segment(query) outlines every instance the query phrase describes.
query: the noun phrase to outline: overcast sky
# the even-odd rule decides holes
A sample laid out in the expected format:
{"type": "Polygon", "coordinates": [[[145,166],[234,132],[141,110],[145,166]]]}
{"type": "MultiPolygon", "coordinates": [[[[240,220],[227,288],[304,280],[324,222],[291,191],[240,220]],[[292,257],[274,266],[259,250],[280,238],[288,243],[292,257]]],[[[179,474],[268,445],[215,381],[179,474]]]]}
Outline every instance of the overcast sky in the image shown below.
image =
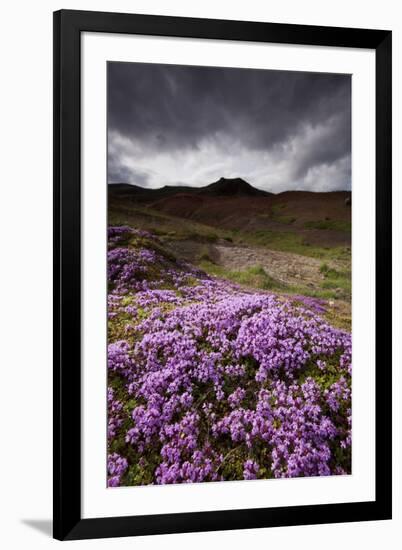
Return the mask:
{"type": "Polygon", "coordinates": [[[160,187],[164,185],[204,186],[223,177],[242,177],[256,187],[276,193],[286,190],[330,191],[351,189],[351,80],[349,75],[165,65],[110,62],[108,66],[108,183],[130,183],[146,187],[160,187]]]}

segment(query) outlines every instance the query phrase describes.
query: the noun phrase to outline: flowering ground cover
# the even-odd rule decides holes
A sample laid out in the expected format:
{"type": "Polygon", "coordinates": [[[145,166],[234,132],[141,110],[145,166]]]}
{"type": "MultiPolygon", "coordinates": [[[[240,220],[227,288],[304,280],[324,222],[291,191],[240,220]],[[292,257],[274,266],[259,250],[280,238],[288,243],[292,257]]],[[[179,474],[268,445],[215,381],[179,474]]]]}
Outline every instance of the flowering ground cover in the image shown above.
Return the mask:
{"type": "Polygon", "coordinates": [[[326,301],[317,299],[244,288],[226,280],[210,276],[191,265],[176,259],[154,235],[125,226],[109,227],[108,268],[108,486],[117,486],[349,474],[351,470],[351,334],[330,325],[325,319],[326,301]]]}

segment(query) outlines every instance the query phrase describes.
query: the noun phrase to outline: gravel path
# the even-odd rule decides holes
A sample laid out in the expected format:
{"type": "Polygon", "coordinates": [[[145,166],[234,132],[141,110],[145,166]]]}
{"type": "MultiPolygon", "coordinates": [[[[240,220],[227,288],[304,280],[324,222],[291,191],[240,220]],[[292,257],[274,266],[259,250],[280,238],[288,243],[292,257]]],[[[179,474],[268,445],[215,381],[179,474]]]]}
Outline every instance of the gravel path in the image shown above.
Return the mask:
{"type": "Polygon", "coordinates": [[[288,285],[299,285],[301,284],[313,287],[319,286],[323,278],[319,270],[321,264],[320,260],[291,253],[275,251],[260,248],[242,247],[233,246],[233,247],[214,245],[218,255],[218,263],[230,269],[237,269],[241,270],[252,266],[261,265],[268,274],[275,279],[288,285]]]}
{"type": "Polygon", "coordinates": [[[204,244],[191,240],[183,240],[181,241],[172,241],[168,243],[174,253],[191,262],[196,262],[202,254],[206,254],[215,263],[231,270],[243,270],[250,267],[259,265],[263,267],[266,273],[278,281],[287,285],[308,286],[312,288],[319,288],[324,276],[320,272],[321,261],[317,259],[292,253],[276,251],[261,247],[240,246],[225,244],[204,244]]]}

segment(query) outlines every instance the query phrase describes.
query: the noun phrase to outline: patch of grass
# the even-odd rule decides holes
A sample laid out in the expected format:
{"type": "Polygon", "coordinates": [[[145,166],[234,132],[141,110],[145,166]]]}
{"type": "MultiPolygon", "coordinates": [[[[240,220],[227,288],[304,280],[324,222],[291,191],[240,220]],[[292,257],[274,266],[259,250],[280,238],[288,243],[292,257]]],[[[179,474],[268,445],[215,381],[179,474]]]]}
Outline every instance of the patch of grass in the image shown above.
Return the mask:
{"type": "Polygon", "coordinates": [[[262,266],[258,265],[247,268],[243,270],[231,270],[215,264],[210,261],[203,260],[199,263],[199,267],[211,275],[218,277],[227,279],[239,284],[255,288],[266,290],[279,290],[287,288],[283,284],[276,280],[267,273],[262,266]]]}
{"type": "Polygon", "coordinates": [[[232,272],[233,280],[237,281],[239,284],[243,284],[249,286],[255,286],[266,290],[283,288],[285,286],[280,283],[272,277],[266,272],[262,266],[258,265],[249,268],[242,271],[236,271],[232,272]]]}
{"type": "Polygon", "coordinates": [[[289,215],[284,214],[283,211],[286,207],[286,204],[280,203],[282,204],[277,204],[272,206],[271,209],[271,214],[270,216],[272,220],[281,223],[288,225],[292,224],[296,221],[296,217],[289,215]]]}
{"type": "Polygon", "coordinates": [[[215,263],[211,257],[207,246],[203,246],[200,251],[199,253],[199,257],[198,258],[199,262],[207,262],[213,264],[215,263]]]}
{"type": "Polygon", "coordinates": [[[349,298],[351,294],[351,274],[350,270],[338,270],[330,267],[327,263],[323,263],[320,268],[320,272],[324,275],[324,280],[321,284],[321,287],[326,290],[335,290],[335,297],[349,298]]]}
{"type": "Polygon", "coordinates": [[[327,263],[322,263],[320,267],[320,273],[325,274],[329,271],[330,268],[329,267],[327,263]]]}
{"type": "Polygon", "coordinates": [[[304,227],[308,229],[330,230],[334,230],[347,232],[351,232],[351,221],[337,220],[326,219],[324,220],[308,221],[304,223],[304,227]]]}
{"type": "Polygon", "coordinates": [[[280,232],[265,230],[258,230],[256,231],[242,234],[242,239],[247,243],[254,245],[267,246],[268,248],[292,252],[296,252],[303,248],[303,245],[301,236],[294,233],[284,232],[280,232]]]}
{"type": "Polygon", "coordinates": [[[327,248],[315,246],[305,242],[300,234],[293,232],[283,232],[264,230],[260,230],[252,232],[244,233],[238,236],[242,242],[255,246],[263,246],[273,250],[283,251],[316,258],[324,260],[346,260],[350,259],[350,251],[345,247],[337,247],[327,248]]]}
{"type": "Polygon", "coordinates": [[[327,311],[324,316],[327,321],[332,325],[347,331],[350,331],[352,322],[350,312],[342,311],[338,311],[337,309],[329,307],[327,311]]]}
{"type": "Polygon", "coordinates": [[[337,297],[334,291],[329,289],[314,288],[307,286],[296,285],[294,286],[287,286],[285,293],[293,295],[293,294],[309,296],[309,297],[318,298],[329,300],[334,299],[337,297]]]}
{"type": "Polygon", "coordinates": [[[274,215],[279,214],[286,208],[286,204],[282,203],[280,203],[271,206],[271,210],[272,216],[276,216],[274,215]]]}

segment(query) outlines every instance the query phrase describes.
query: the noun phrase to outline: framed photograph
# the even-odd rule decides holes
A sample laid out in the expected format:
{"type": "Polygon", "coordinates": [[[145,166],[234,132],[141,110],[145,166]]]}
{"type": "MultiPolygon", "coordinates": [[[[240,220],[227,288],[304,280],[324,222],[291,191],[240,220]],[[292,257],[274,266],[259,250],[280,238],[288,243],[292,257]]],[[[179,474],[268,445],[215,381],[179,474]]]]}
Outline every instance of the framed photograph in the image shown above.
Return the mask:
{"type": "Polygon", "coordinates": [[[54,537],[60,540],[389,519],[391,512],[391,31],[61,10],[54,13],[54,537]]]}

